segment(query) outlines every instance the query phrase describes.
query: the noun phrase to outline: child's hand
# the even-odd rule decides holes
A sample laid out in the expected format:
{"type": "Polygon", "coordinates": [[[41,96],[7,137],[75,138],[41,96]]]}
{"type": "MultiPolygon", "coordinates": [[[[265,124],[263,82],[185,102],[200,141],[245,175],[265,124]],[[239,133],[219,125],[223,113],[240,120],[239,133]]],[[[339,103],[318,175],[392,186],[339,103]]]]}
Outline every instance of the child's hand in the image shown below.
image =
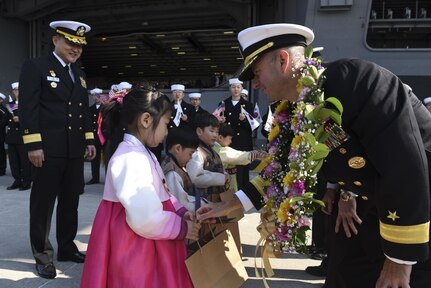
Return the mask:
{"type": "Polygon", "coordinates": [[[183,216],[183,219],[186,221],[195,221],[195,213],[191,211],[187,211],[183,216]]]}
{"type": "Polygon", "coordinates": [[[231,175],[227,173],[225,173],[225,185],[229,184],[231,180],[231,175]]]}
{"type": "Polygon", "coordinates": [[[194,240],[198,240],[199,238],[199,231],[201,227],[201,224],[196,222],[190,221],[186,221],[188,228],[187,234],[186,237],[188,239],[194,240]]]}

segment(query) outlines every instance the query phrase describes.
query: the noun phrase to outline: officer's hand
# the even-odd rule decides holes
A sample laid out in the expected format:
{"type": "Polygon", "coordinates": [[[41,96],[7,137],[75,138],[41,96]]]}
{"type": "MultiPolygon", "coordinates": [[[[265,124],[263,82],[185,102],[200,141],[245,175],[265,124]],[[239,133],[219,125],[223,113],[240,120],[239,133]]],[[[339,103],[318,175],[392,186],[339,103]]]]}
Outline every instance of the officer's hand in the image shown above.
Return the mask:
{"type": "Polygon", "coordinates": [[[378,279],[375,288],[388,288],[393,287],[408,288],[410,287],[409,283],[412,267],[411,265],[401,264],[396,263],[388,259],[386,259],[383,266],[379,279],[378,279]]]}
{"type": "Polygon", "coordinates": [[[328,215],[331,215],[333,210],[333,205],[335,201],[335,196],[337,192],[337,190],[335,189],[330,189],[328,188],[325,193],[324,197],[322,199],[323,203],[324,201],[325,206],[321,208],[322,212],[323,212],[328,215]]]}
{"type": "Polygon", "coordinates": [[[96,149],[94,145],[87,145],[86,150],[86,159],[91,160],[93,160],[95,158],[96,154],[96,149]]]}
{"type": "Polygon", "coordinates": [[[242,113],[240,113],[239,116],[239,120],[241,121],[245,120],[246,116],[242,113]]]}
{"type": "Polygon", "coordinates": [[[43,166],[42,165],[44,160],[44,153],[42,149],[40,149],[36,150],[28,151],[28,156],[29,160],[34,166],[39,168],[43,166]]]}
{"type": "Polygon", "coordinates": [[[188,120],[188,116],[186,114],[182,114],[181,118],[183,121],[187,121],[188,120]]]}
{"type": "Polygon", "coordinates": [[[344,201],[340,199],[338,202],[338,207],[339,209],[336,222],[335,231],[337,234],[339,231],[340,224],[342,224],[345,233],[348,238],[352,237],[350,230],[356,235],[358,232],[354,222],[355,222],[361,225],[362,221],[356,213],[356,199],[353,198],[348,201],[344,201]]]}

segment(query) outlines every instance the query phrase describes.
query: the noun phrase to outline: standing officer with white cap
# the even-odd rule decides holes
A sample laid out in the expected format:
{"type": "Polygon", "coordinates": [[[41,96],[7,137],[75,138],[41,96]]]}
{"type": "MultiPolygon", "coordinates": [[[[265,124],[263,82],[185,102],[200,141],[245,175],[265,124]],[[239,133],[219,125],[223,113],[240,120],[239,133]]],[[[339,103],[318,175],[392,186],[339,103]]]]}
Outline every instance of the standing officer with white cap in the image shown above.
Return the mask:
{"type": "Polygon", "coordinates": [[[14,97],[15,98],[9,97],[10,102],[7,106],[9,111],[9,118],[5,143],[8,143],[8,155],[11,173],[15,181],[5,189],[9,190],[19,189],[20,191],[31,189],[32,174],[31,176],[31,165],[28,158],[27,151],[23,142],[22,135],[22,131],[19,116],[19,82],[15,82],[11,84],[14,97]]]}
{"type": "Polygon", "coordinates": [[[189,97],[191,105],[193,105],[195,108],[195,112],[197,116],[197,114],[210,113],[204,109],[200,106],[201,104],[201,93],[189,93],[189,97]]]}
{"type": "Polygon", "coordinates": [[[5,128],[8,122],[9,117],[9,113],[6,107],[5,106],[5,102],[8,102],[7,98],[4,94],[0,93],[0,176],[1,176],[5,175],[6,171],[7,164],[6,161],[5,140],[6,136],[5,128]]]}
{"type": "MultiPolygon", "coordinates": [[[[339,120],[343,124],[332,131],[331,121],[325,128],[329,141],[324,143],[330,152],[324,159],[321,172],[328,181],[341,187],[339,207],[346,207],[346,203],[357,208],[347,211],[339,210],[337,222],[344,231],[336,233],[333,240],[328,274],[325,287],[374,287],[378,288],[403,287],[431,287],[430,233],[431,115],[417,98],[395,74],[373,63],[358,59],[343,59],[326,64],[325,81],[319,87],[328,101],[323,102],[325,108],[342,110],[339,120]],[[330,103],[336,103],[337,107],[332,107],[330,103]]],[[[253,80],[253,88],[261,90],[271,101],[284,100],[295,103],[309,96],[310,91],[298,90],[298,85],[313,78],[303,75],[304,70],[314,72],[308,65],[317,65],[312,59],[305,59],[305,47],[313,41],[314,35],[311,29],[300,25],[283,23],[257,26],[241,31],[238,36],[245,65],[239,79],[253,80]]],[[[198,220],[225,215],[234,209],[240,207],[260,209],[265,204],[263,178],[259,176],[227,203],[216,203],[211,206],[204,206],[198,212],[198,220]]],[[[291,141],[289,149],[296,145],[291,141]]],[[[333,203],[327,201],[327,209],[333,203]]],[[[298,118],[290,118],[293,122],[298,118]]]]}
{"type": "Polygon", "coordinates": [[[99,88],[96,88],[89,91],[93,98],[94,104],[89,108],[92,121],[92,129],[95,139],[96,154],[95,158],[91,162],[91,168],[92,178],[84,184],[89,185],[96,184],[100,182],[100,168],[102,145],[99,138],[97,134],[99,113],[103,103],[102,98],[101,100],[103,90],[99,88]]]}
{"type": "Polygon", "coordinates": [[[168,128],[172,128],[177,126],[173,121],[177,113],[178,109],[182,109],[182,113],[178,127],[186,125],[192,125],[195,115],[195,111],[194,106],[184,101],[184,96],[185,86],[181,84],[171,84],[172,98],[172,103],[175,110],[171,117],[171,121],[168,128]]]}
{"type": "Polygon", "coordinates": [[[27,60],[22,67],[20,79],[20,116],[23,132],[23,139],[28,151],[29,160],[35,167],[34,181],[30,197],[30,238],[33,254],[36,261],[36,269],[39,276],[45,278],[55,278],[56,270],[53,264],[53,248],[48,238],[55,201],[58,200],[56,218],[57,227],[56,232],[58,247],[57,261],[85,262],[85,255],[79,252],[74,240],[77,233],[79,194],[82,189],[84,156],[91,160],[95,157],[94,136],[91,125],[85,73],[74,64],[82,54],[83,45],[87,44],[85,34],[91,30],[87,24],[73,21],[54,21],[49,24],[55,31],[52,40],[55,49],[49,56],[27,60]]]}
{"type": "MultiPolygon", "coordinates": [[[[241,111],[241,106],[251,115],[253,115],[253,105],[248,101],[241,97],[241,93],[243,90],[242,81],[237,78],[233,78],[229,80],[229,89],[231,96],[225,99],[224,102],[225,106],[224,117],[221,117],[227,125],[231,126],[234,132],[232,139],[231,147],[237,150],[244,151],[249,151],[253,150],[252,131],[249,122],[246,117],[241,111]]],[[[249,180],[249,165],[237,165],[237,180],[238,188],[242,188],[249,180]]]]}

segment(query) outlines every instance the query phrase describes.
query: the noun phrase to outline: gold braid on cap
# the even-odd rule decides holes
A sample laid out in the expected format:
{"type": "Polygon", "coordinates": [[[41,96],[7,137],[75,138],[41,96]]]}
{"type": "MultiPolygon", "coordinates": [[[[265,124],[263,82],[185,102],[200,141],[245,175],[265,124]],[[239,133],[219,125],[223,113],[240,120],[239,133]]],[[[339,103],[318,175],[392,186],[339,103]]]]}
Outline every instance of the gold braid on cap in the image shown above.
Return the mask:
{"type": "Polygon", "coordinates": [[[87,44],[86,39],[85,37],[82,37],[70,34],[66,32],[62,31],[58,29],[56,29],[56,33],[63,35],[66,39],[75,43],[82,44],[87,44]]]}
{"type": "Polygon", "coordinates": [[[256,50],[245,58],[244,63],[245,66],[248,66],[252,61],[253,63],[254,58],[263,51],[268,49],[274,45],[274,42],[270,42],[256,50]]]}

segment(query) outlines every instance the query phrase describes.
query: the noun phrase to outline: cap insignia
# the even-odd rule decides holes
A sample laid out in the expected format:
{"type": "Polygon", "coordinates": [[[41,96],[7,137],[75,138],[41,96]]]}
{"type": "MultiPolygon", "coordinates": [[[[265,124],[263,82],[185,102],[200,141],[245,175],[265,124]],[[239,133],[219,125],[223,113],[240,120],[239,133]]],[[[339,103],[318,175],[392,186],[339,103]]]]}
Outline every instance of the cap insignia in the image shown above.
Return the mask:
{"type": "Polygon", "coordinates": [[[86,30],[84,26],[80,26],[76,31],[76,35],[78,36],[82,36],[80,37],[84,36],[86,30]]]}

